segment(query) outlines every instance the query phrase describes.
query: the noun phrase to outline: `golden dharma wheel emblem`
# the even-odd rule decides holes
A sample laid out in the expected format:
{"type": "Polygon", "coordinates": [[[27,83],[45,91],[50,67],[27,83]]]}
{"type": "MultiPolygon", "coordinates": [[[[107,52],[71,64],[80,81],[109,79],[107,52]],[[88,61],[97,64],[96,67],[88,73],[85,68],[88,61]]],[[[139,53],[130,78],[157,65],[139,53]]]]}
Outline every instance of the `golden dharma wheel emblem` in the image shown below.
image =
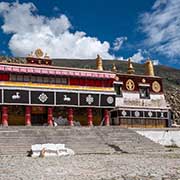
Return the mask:
{"type": "Polygon", "coordinates": [[[161,86],[160,86],[159,82],[155,81],[152,83],[152,90],[157,93],[161,90],[161,86]]]}
{"type": "Polygon", "coordinates": [[[42,57],[44,53],[43,52],[41,49],[37,49],[35,52],[35,55],[40,58],[41,57],[42,57]]]}
{"type": "Polygon", "coordinates": [[[129,79],[126,81],[126,89],[132,91],[135,89],[135,84],[133,80],[129,79]]]}

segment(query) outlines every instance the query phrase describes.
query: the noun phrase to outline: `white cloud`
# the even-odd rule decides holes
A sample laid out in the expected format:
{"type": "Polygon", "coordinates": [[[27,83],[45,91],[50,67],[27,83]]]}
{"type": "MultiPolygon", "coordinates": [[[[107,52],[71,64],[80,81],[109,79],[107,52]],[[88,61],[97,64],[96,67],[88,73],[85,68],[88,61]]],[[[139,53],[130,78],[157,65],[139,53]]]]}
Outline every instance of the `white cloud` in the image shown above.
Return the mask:
{"type": "Polygon", "coordinates": [[[125,40],[126,42],[127,38],[128,37],[117,37],[114,42],[113,45],[113,49],[114,51],[118,51],[121,47],[125,40]]]}
{"type": "MultiPolygon", "coordinates": [[[[130,58],[132,62],[138,63],[142,63],[146,62],[147,59],[149,59],[149,52],[145,50],[139,49],[138,48],[138,52],[134,53],[132,56],[127,59],[128,60],[130,58]]],[[[157,60],[151,60],[153,64],[154,65],[158,65],[159,64],[159,60],[155,59],[157,60]]]]}
{"type": "Polygon", "coordinates": [[[9,47],[14,56],[25,56],[29,53],[37,48],[42,48],[46,52],[52,57],[55,58],[59,57],[64,58],[95,58],[97,54],[101,54],[102,58],[110,59],[114,59],[114,55],[109,54],[110,45],[107,41],[101,42],[96,38],[87,36],[85,32],[76,31],[73,34],[70,30],[72,26],[67,16],[63,15],[56,18],[50,18],[43,16],[37,14],[37,10],[33,3],[25,3],[21,4],[17,2],[15,3],[10,3],[0,2],[0,14],[4,19],[4,23],[1,27],[4,33],[12,34],[11,38],[9,42],[9,47]]]}
{"type": "Polygon", "coordinates": [[[153,60],[152,59],[153,65],[157,66],[155,65],[159,65],[159,60],[153,60]]]}
{"type": "Polygon", "coordinates": [[[145,44],[149,46],[151,51],[158,52],[168,57],[179,57],[180,55],[180,0],[156,0],[156,1],[153,6],[151,12],[142,14],[140,22],[141,22],[141,28],[143,32],[147,35],[147,39],[145,40],[145,44]]]}
{"type": "Polygon", "coordinates": [[[144,58],[143,53],[141,49],[139,49],[137,53],[136,53],[131,57],[129,58],[133,61],[131,62],[140,63],[146,58],[144,58]]]}
{"type": "Polygon", "coordinates": [[[125,60],[124,57],[120,56],[115,58],[118,60],[125,60]]]}
{"type": "MultiPolygon", "coordinates": [[[[149,52],[147,50],[137,49],[139,50],[130,57],[125,60],[128,60],[130,58],[132,62],[139,63],[145,63],[149,58],[149,52]]],[[[154,65],[158,65],[159,64],[159,60],[158,59],[152,60],[151,58],[151,60],[153,64],[154,65]]]]}

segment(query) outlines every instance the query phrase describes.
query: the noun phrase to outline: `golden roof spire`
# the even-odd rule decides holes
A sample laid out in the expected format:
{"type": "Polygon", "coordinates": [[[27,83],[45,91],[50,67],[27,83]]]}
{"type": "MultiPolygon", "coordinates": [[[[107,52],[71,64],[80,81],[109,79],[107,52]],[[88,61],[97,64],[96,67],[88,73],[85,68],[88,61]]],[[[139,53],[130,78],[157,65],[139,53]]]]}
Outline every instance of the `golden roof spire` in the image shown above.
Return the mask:
{"type": "Polygon", "coordinates": [[[150,58],[148,58],[145,64],[145,74],[150,76],[154,76],[154,69],[152,61],[151,62],[150,58]]]}
{"type": "Polygon", "coordinates": [[[28,54],[28,57],[33,57],[34,56],[32,50],[30,54],[28,54]]]}
{"type": "Polygon", "coordinates": [[[96,69],[103,71],[102,59],[98,53],[96,60],[96,69]]]}
{"type": "Polygon", "coordinates": [[[50,58],[48,54],[46,52],[44,58],[47,59],[49,59],[50,58]]]}
{"type": "Polygon", "coordinates": [[[112,70],[114,72],[118,71],[117,70],[115,63],[113,63],[112,70]]]}
{"type": "Polygon", "coordinates": [[[127,73],[130,74],[134,74],[135,71],[130,58],[128,60],[128,69],[127,73]]]}

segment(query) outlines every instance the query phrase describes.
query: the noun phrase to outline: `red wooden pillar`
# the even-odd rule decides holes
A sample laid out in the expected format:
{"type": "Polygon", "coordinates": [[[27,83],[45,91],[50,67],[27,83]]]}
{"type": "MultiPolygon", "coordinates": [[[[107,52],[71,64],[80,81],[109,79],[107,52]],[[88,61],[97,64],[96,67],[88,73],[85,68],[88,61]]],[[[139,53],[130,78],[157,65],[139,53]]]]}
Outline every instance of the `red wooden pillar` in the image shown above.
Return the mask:
{"type": "Polygon", "coordinates": [[[30,126],[31,126],[31,107],[30,106],[26,106],[25,113],[25,125],[30,126]]]}
{"type": "Polygon", "coordinates": [[[107,109],[105,109],[104,112],[104,118],[105,126],[109,126],[110,124],[110,122],[109,113],[107,109]]]}
{"type": "Polygon", "coordinates": [[[52,107],[48,107],[48,124],[49,126],[53,126],[53,108],[52,107]]]}
{"type": "Polygon", "coordinates": [[[67,118],[70,126],[73,126],[73,109],[71,108],[67,108],[67,118]]]}
{"type": "Polygon", "coordinates": [[[6,106],[2,106],[2,125],[4,126],[8,126],[8,107],[6,106]]]}
{"type": "Polygon", "coordinates": [[[92,126],[93,124],[93,119],[92,108],[87,108],[87,116],[88,126],[92,126]]]}

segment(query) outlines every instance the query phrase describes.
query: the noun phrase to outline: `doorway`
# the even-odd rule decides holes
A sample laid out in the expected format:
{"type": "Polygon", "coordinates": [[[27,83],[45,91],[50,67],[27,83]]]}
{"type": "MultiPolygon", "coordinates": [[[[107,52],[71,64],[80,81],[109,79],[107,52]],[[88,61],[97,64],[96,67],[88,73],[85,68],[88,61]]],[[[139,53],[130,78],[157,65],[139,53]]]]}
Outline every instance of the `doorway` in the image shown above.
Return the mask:
{"type": "Polygon", "coordinates": [[[32,125],[38,126],[39,125],[47,125],[47,108],[45,107],[32,107],[31,116],[31,121],[32,125]]]}

